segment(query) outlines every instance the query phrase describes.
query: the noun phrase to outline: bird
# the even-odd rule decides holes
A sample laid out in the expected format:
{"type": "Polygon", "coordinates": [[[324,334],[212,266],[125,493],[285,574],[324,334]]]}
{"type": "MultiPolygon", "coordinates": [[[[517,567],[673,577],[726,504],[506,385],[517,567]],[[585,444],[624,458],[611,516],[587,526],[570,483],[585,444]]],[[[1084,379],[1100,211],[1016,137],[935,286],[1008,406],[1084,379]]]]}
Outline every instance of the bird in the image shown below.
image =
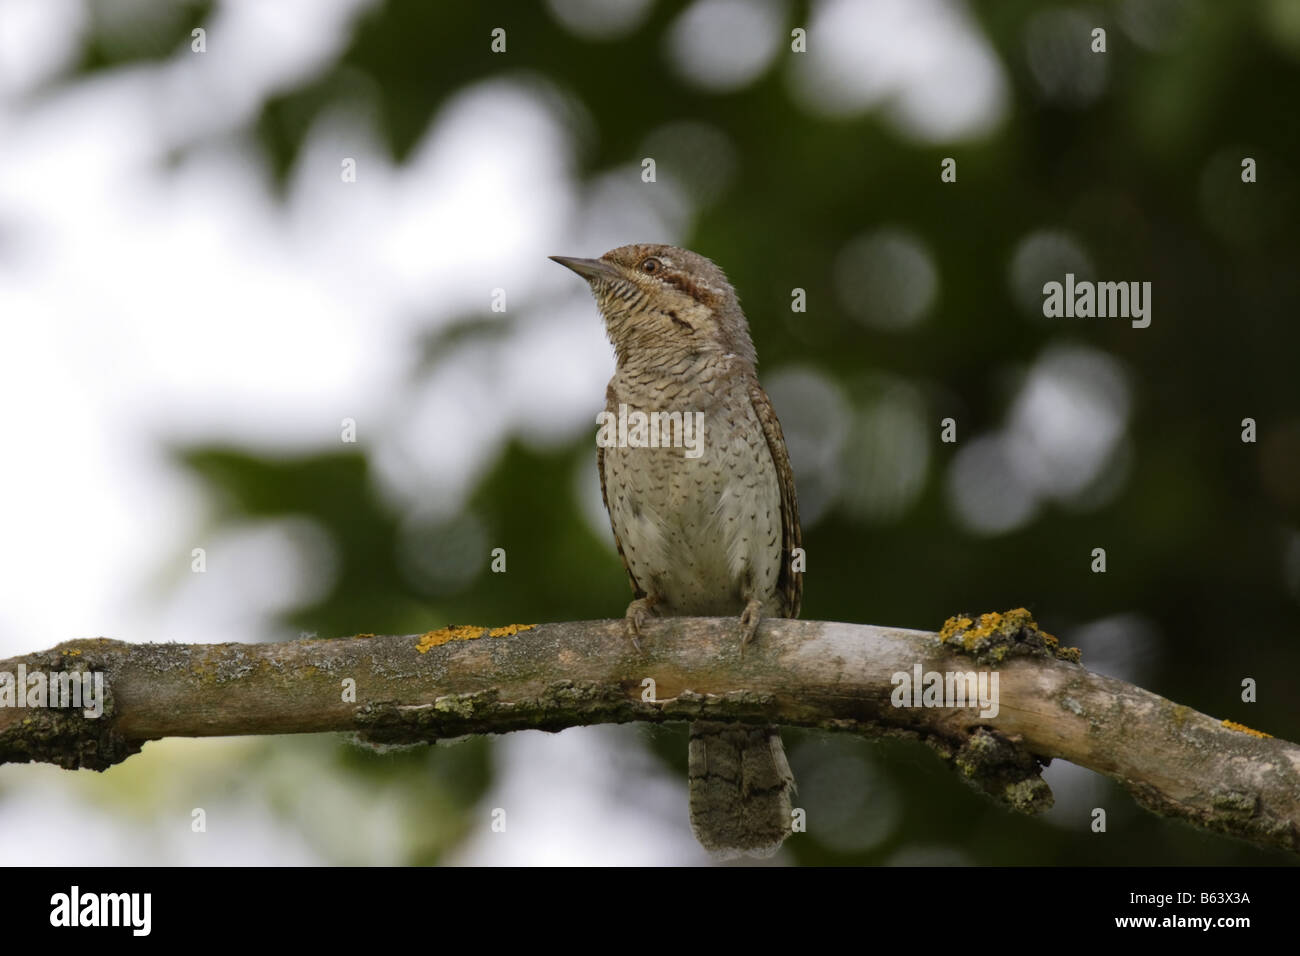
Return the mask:
{"type": "MultiPolygon", "coordinates": [[[[598,434],[597,461],[602,497],[634,596],[624,613],[627,635],[639,649],[647,619],[657,616],[737,616],[740,650],[753,641],[763,616],[797,618],[802,598],[802,570],[795,570],[794,552],[801,547],[796,488],[784,437],[772,403],[757,377],[757,355],[738,296],[721,269],[702,254],[668,245],[643,243],[620,246],[597,258],[549,257],[587,280],[614,350],[616,368],[607,388],[603,422],[657,420],[671,433],[681,412],[679,438],[697,422],[696,448],[670,434],[654,437],[623,427],[598,434]]],[[[777,727],[694,720],[690,725],[688,759],[689,821],[697,841],[717,858],[772,856],[791,832],[794,781],[777,727]]]]}

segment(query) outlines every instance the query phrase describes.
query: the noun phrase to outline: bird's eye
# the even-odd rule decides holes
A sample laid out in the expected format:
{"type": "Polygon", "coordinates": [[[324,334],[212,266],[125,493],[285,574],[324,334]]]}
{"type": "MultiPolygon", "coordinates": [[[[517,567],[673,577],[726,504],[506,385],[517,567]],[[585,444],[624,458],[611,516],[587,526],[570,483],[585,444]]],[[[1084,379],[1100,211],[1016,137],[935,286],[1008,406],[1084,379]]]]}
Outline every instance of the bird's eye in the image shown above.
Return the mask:
{"type": "Polygon", "coordinates": [[[640,265],[641,271],[648,274],[655,274],[663,269],[662,263],[658,258],[650,257],[642,261],[640,265]]]}

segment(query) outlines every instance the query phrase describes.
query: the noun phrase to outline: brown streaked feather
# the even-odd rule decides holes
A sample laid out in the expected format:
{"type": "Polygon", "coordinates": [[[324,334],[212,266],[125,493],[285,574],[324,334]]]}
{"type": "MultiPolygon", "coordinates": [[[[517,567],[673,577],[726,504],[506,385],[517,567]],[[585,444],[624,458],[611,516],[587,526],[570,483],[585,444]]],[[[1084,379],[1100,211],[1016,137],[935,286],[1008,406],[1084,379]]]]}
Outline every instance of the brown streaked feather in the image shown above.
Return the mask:
{"type": "Polygon", "coordinates": [[[761,425],[777,474],[780,490],[783,537],[781,567],[777,583],[777,590],[784,604],[783,617],[798,618],[802,597],[802,573],[792,571],[792,553],[795,548],[801,547],[801,532],[794,478],[782,430],[769,397],[756,378],[751,380],[749,392],[753,409],[761,425]]]}
{"type": "MultiPolygon", "coordinates": [[[[624,552],[623,546],[613,522],[613,514],[608,500],[604,467],[605,449],[598,442],[597,447],[597,464],[603,505],[609,518],[612,532],[618,553],[629,579],[635,598],[639,599],[646,597],[646,592],[640,588],[633,574],[624,552]]],[[[617,404],[611,387],[607,387],[607,400],[606,411],[617,414],[617,404]]]]}

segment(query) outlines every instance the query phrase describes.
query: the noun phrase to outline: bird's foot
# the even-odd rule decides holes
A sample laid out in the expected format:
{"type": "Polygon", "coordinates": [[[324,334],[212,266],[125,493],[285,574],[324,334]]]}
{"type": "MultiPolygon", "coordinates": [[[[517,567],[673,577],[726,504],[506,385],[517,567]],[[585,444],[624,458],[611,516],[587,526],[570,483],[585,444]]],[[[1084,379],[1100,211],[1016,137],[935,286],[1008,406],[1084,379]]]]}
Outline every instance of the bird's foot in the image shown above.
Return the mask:
{"type": "Polygon", "coordinates": [[[753,641],[762,618],[762,601],[755,599],[750,599],[740,617],[741,653],[743,657],[745,646],[753,641]]]}
{"type": "Polygon", "coordinates": [[[634,599],[628,606],[625,615],[625,623],[626,635],[638,652],[642,654],[643,650],[640,642],[643,627],[647,619],[653,615],[653,609],[656,602],[654,598],[650,596],[634,599]]]}

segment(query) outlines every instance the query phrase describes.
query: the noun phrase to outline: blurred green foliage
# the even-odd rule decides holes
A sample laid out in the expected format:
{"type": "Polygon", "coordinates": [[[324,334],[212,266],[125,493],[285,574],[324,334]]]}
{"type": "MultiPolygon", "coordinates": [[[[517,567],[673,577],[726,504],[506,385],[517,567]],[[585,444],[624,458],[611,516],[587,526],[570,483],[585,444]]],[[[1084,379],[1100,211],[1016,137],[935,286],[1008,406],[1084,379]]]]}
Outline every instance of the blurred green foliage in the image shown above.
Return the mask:
{"type": "MultiPolygon", "coordinates": [[[[723,132],[739,156],[734,183],[701,210],[687,244],[721,262],[744,298],[765,371],[799,361],[852,389],[864,372],[885,371],[918,384],[937,433],[924,491],[897,520],[868,524],[833,510],[804,532],[811,557],[804,617],[936,628],[949,613],[1027,605],[1053,633],[1110,615],[1136,611],[1154,624],[1161,640],[1145,686],[1188,706],[1300,740],[1300,607],[1283,580],[1282,534],[1300,529],[1300,233],[1297,224],[1297,52],[1270,39],[1267,3],[1188,4],[1177,43],[1156,54],[1137,47],[1111,24],[1108,89],[1087,109],[1058,108],[1037,98],[1024,55],[1026,19],[1048,5],[1026,0],[969,6],[1009,76],[1012,103],[1006,123],[987,140],[938,147],[901,140],[875,113],[835,121],[807,115],[790,98],[779,66],[735,94],[703,94],[664,67],[662,33],[685,2],[659,2],[643,25],[622,39],[588,43],[556,25],[543,4],[438,4],[393,0],[366,11],[330,68],[267,103],[255,127],[269,168],[282,184],[314,120],[343,100],[363,105],[399,162],[425,134],[450,96],[471,84],[501,76],[539,77],[586,109],[596,126],[573,125],[581,178],[639,163],[641,143],[661,124],[693,119],[723,132]],[[1135,396],[1127,431],[1135,453],[1123,489],[1103,508],[1083,511],[1050,504],[1021,530],[991,538],[964,531],[946,504],[943,479],[953,448],[937,443],[938,419],[956,416],[964,439],[998,426],[1007,408],[1006,381],[1062,336],[1117,357],[1129,373],[1135,396]],[[1008,285],[1008,258],[1029,231],[1063,228],[1087,246],[1100,277],[1150,279],[1155,289],[1154,324],[1140,333],[1121,322],[1027,322],[1008,285]],[[925,239],[940,274],[940,298],[929,320],[904,332],[879,331],[852,320],[837,302],[831,267],[844,243],[879,223],[901,224],[925,239]],[[1221,151],[1261,158],[1256,191],[1222,210],[1232,230],[1208,217],[1200,198],[1205,165],[1221,151]],[[509,56],[487,55],[490,30],[508,26],[509,56]],[[1242,445],[1239,421],[1248,414],[1260,423],[1260,445],[1242,445]],[[1261,682],[1258,704],[1240,703],[1239,681],[1248,674],[1261,682]],[[1089,550],[1104,543],[1109,573],[1087,574],[1089,550]],[[958,183],[939,183],[941,157],[959,158],[958,183]],[[789,314],[790,288],[807,288],[809,312],[789,314]]],[[[457,592],[429,595],[401,565],[400,520],[373,492],[364,445],[354,453],[271,460],[235,449],[185,449],[183,458],[234,518],[307,515],[332,535],[342,562],[333,591],[288,622],[321,635],[416,630],[457,622],[497,623],[621,616],[629,591],[618,561],[581,518],[574,492],[576,469],[595,467],[589,440],[556,453],[511,442],[472,494],[467,511],[509,556],[509,575],[479,574],[457,592]]],[[[974,863],[1271,863],[1287,858],[1151,817],[1108,782],[1100,802],[1112,814],[1109,835],[1013,816],[971,791],[917,744],[853,742],[839,746],[891,789],[899,819],[887,838],[861,853],[813,833],[788,845],[798,863],[879,863],[915,846],[955,850],[974,863]]],[[[378,759],[341,746],[334,769],[418,795],[438,773],[463,814],[489,782],[485,744],[378,759]]],[[[134,45],[90,43],[80,67],[93,70],[188,43],[191,17],[175,16],[134,45]]],[[[684,734],[671,728],[629,734],[684,771],[684,734]]],[[[827,744],[792,730],[787,740],[801,778],[814,778],[827,744]]],[[[456,835],[432,842],[412,832],[410,862],[437,860],[456,835]]],[[[473,336],[491,321],[471,314],[454,333],[473,336]]],[[[807,21],[808,4],[791,3],[786,28],[807,21]]]]}

